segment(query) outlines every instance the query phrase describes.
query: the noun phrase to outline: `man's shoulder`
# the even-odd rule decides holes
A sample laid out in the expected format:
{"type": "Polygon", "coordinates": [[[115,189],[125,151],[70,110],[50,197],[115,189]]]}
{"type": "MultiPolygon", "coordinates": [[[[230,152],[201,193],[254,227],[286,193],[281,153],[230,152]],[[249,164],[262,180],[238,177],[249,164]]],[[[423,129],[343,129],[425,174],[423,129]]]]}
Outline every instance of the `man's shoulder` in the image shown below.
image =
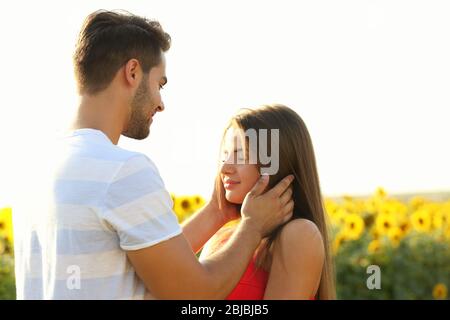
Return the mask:
{"type": "Polygon", "coordinates": [[[54,141],[57,145],[56,149],[60,151],[60,153],[66,156],[104,161],[125,162],[135,157],[146,157],[144,154],[134,151],[129,150],[105,141],[107,138],[97,134],[61,135],[54,141]]]}
{"type": "Polygon", "coordinates": [[[151,173],[148,175],[160,181],[160,174],[154,162],[146,155],[140,152],[128,150],[115,145],[111,145],[88,143],[67,140],[62,142],[61,147],[57,149],[59,154],[56,158],[57,164],[53,167],[58,168],[58,177],[63,179],[68,178],[74,178],[83,180],[83,177],[91,181],[94,180],[106,183],[111,183],[128,176],[137,175],[141,172],[151,173]]]}
{"type": "Polygon", "coordinates": [[[116,145],[108,144],[101,144],[80,142],[75,140],[65,139],[67,140],[60,140],[60,152],[66,156],[64,157],[77,158],[88,161],[89,160],[101,162],[109,162],[119,164],[133,164],[142,163],[152,167],[156,167],[152,160],[146,155],[140,152],[129,150],[116,145]]]}
{"type": "Polygon", "coordinates": [[[142,153],[123,149],[123,153],[121,155],[121,161],[123,164],[123,169],[133,169],[137,171],[140,170],[149,170],[153,171],[159,175],[158,169],[155,164],[150,157],[142,153]]]}
{"type": "Polygon", "coordinates": [[[128,151],[127,156],[123,158],[119,167],[116,171],[112,178],[111,183],[118,186],[126,186],[126,190],[139,189],[139,191],[143,191],[143,189],[148,189],[147,192],[163,189],[165,189],[165,185],[158,169],[153,161],[145,154],[137,152],[128,151]]]}

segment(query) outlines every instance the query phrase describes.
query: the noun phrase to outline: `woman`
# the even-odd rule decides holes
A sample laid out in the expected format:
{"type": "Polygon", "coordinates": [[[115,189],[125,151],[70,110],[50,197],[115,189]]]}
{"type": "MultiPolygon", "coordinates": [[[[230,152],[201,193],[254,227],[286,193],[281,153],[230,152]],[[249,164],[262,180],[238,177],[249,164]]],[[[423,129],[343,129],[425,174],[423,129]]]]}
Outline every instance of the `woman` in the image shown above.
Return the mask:
{"type": "MultiPolygon", "coordinates": [[[[216,191],[223,206],[235,205],[239,209],[247,194],[263,172],[273,170],[275,164],[276,173],[270,175],[269,190],[284,177],[291,174],[295,176],[292,189],[294,202],[294,211],[292,219],[275,230],[262,240],[241,280],[227,298],[231,300],[240,299],[335,299],[334,276],[328,241],[327,229],[313,147],[309,133],[300,116],[288,107],[281,105],[262,106],[255,110],[245,109],[232,118],[224,133],[221,145],[222,161],[216,182],[216,191]],[[250,133],[253,131],[259,133],[256,145],[250,133]],[[268,164],[266,155],[270,155],[272,161],[268,164]],[[268,139],[260,138],[267,133],[268,139]]],[[[234,230],[234,226],[225,226],[215,234],[205,246],[199,259],[204,258],[216,251],[220,246],[224,245],[234,230]]]]}

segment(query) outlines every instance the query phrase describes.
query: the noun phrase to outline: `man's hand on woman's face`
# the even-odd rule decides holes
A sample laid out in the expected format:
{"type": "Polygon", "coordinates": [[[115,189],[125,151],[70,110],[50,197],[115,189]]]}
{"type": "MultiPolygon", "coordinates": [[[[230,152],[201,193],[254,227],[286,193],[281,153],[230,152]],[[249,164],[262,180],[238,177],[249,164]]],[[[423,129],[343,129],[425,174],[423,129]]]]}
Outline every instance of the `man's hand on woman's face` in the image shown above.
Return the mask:
{"type": "MultiPolygon", "coordinates": [[[[229,202],[224,198],[220,206],[216,188],[214,189],[209,205],[213,207],[215,212],[219,213],[219,219],[225,224],[240,217],[255,218],[257,228],[260,223],[264,231],[264,224],[268,224],[268,229],[273,229],[280,224],[291,219],[293,207],[292,194],[292,187],[291,183],[295,177],[291,175],[286,177],[274,187],[263,194],[268,185],[269,180],[268,176],[260,178],[250,192],[246,196],[241,208],[241,212],[239,212],[239,206],[229,202]],[[267,216],[268,220],[259,218],[259,215],[267,216]],[[260,209],[260,212],[253,212],[260,209]],[[254,217],[255,213],[258,216],[254,217]],[[274,225],[272,228],[272,222],[274,225]]],[[[270,232],[269,230],[265,234],[270,232]]]]}
{"type": "Polygon", "coordinates": [[[267,186],[269,181],[269,176],[262,176],[257,182],[251,191],[246,196],[242,205],[241,211],[242,219],[247,223],[251,223],[261,235],[263,237],[270,233],[274,228],[287,221],[292,217],[294,206],[294,202],[292,198],[292,189],[290,186],[294,179],[294,175],[288,175],[274,187],[267,192],[263,193],[267,186]]]}

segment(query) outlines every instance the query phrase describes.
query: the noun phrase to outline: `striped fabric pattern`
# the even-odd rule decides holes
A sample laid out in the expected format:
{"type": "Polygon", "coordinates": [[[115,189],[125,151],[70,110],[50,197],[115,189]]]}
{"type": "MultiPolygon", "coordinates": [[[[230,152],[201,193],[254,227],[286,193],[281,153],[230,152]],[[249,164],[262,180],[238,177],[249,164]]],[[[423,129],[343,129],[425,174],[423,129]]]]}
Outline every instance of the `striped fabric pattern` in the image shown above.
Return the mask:
{"type": "Polygon", "coordinates": [[[48,189],[48,195],[44,206],[39,208],[42,212],[28,228],[22,227],[21,239],[16,239],[16,283],[18,299],[143,299],[148,294],[143,283],[137,276],[126,255],[126,250],[136,250],[151,246],[180,234],[182,230],[172,209],[173,203],[156,167],[148,157],[140,153],[125,150],[113,144],[102,131],[87,128],[75,130],[61,141],[61,153],[56,161],[48,189]]]}

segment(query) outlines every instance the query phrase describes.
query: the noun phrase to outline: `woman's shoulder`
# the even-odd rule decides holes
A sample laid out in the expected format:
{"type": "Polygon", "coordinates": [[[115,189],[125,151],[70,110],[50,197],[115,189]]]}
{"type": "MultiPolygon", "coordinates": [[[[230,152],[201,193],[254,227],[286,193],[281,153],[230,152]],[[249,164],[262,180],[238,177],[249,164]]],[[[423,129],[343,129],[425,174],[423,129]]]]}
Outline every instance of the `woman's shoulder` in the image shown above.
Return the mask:
{"type": "Polygon", "coordinates": [[[280,256],[284,260],[288,260],[291,262],[297,260],[302,260],[306,257],[311,257],[313,256],[318,258],[318,260],[323,260],[324,254],[324,244],[322,235],[318,227],[313,221],[307,219],[300,218],[289,221],[281,230],[274,244],[274,254],[277,250],[282,253],[280,256]]]}
{"type": "Polygon", "coordinates": [[[280,238],[286,238],[286,240],[303,240],[312,236],[320,236],[321,238],[321,233],[319,229],[316,224],[312,221],[307,219],[301,218],[297,218],[289,222],[281,229],[280,234],[280,238]]]}

